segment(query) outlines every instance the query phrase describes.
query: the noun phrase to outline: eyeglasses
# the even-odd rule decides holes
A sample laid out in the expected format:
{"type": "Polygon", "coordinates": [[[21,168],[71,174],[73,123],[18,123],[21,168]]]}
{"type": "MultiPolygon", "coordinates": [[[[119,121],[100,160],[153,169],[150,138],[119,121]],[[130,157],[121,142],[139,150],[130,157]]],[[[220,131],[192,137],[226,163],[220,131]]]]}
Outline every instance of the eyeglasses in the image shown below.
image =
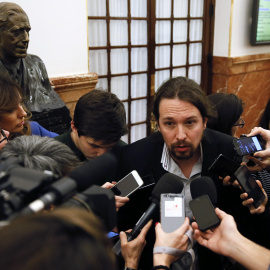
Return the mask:
{"type": "Polygon", "coordinates": [[[235,126],[240,126],[238,127],[243,128],[244,124],[245,126],[245,120],[244,122],[243,118],[241,118],[234,124],[232,125],[235,126]]]}
{"type": "Polygon", "coordinates": [[[1,143],[6,140],[9,141],[4,131],[3,130],[2,128],[0,132],[3,137],[4,138],[0,140],[0,144],[1,143]]]}

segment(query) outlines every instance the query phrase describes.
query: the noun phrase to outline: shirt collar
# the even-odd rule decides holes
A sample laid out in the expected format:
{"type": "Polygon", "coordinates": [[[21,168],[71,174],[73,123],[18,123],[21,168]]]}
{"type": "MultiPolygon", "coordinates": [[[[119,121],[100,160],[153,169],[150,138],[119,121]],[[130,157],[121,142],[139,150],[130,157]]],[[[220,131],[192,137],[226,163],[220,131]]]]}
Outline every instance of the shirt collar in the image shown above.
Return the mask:
{"type": "MultiPolygon", "coordinates": [[[[187,179],[184,175],[179,167],[170,156],[168,148],[165,142],[164,143],[163,150],[161,158],[162,167],[167,171],[171,173],[173,173],[181,177],[182,178],[187,179]]],[[[202,143],[200,143],[200,152],[201,154],[199,159],[194,165],[192,169],[192,171],[190,175],[190,178],[196,175],[201,174],[202,169],[203,155],[202,143]]]]}

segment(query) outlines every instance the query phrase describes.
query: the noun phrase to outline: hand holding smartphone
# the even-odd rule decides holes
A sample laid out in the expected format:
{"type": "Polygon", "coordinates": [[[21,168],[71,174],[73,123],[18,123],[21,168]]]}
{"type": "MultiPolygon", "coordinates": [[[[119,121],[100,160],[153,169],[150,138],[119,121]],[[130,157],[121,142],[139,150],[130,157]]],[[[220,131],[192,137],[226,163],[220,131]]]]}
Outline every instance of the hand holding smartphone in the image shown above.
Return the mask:
{"type": "Polygon", "coordinates": [[[196,198],[189,202],[189,205],[195,218],[199,228],[201,231],[205,231],[220,224],[220,220],[216,214],[215,211],[214,207],[208,196],[209,195],[203,195],[196,198]]]}
{"type": "Polygon", "coordinates": [[[246,166],[247,165],[242,165],[235,173],[235,175],[243,191],[247,193],[249,198],[253,198],[253,204],[255,208],[258,208],[262,203],[265,199],[265,196],[261,189],[254,178],[253,177],[246,166]]]}
{"type": "Polygon", "coordinates": [[[235,149],[236,150],[238,155],[242,156],[247,155],[251,155],[256,152],[260,151],[265,150],[265,142],[260,135],[256,135],[256,136],[247,137],[243,137],[238,139],[234,139],[233,142],[235,149]]]}
{"type": "Polygon", "coordinates": [[[136,170],[133,170],[133,171],[117,182],[111,189],[114,193],[117,196],[128,197],[140,187],[143,185],[143,181],[136,170]]]}
{"type": "Polygon", "coordinates": [[[185,203],[184,196],[181,194],[177,194],[167,193],[165,194],[161,194],[160,207],[161,222],[161,226],[164,232],[169,233],[174,231],[177,229],[184,223],[185,219],[185,203]]]}

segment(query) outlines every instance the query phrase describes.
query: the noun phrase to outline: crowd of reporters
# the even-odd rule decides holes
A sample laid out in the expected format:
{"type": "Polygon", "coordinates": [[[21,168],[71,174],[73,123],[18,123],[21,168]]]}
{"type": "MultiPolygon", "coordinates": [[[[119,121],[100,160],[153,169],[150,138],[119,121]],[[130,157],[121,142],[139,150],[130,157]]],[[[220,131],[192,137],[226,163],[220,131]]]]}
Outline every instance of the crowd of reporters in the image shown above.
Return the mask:
{"type": "MultiPolygon", "coordinates": [[[[66,107],[50,85],[45,66],[39,57],[27,54],[30,26],[26,13],[16,4],[4,2],[0,4],[0,33],[1,37],[0,50],[0,159],[0,206],[1,216],[0,243],[0,269],[20,269],[79,269],[119,269],[136,270],[151,265],[152,269],[225,269],[223,263],[221,268],[215,268],[216,253],[225,256],[228,260],[230,269],[240,269],[238,263],[249,269],[270,269],[270,251],[240,234],[239,220],[248,223],[240,228],[255,236],[261,234],[258,240],[270,247],[269,227],[265,229],[268,223],[259,224],[269,213],[268,197],[263,188],[268,186],[267,173],[258,183],[266,196],[260,207],[254,208],[252,199],[245,193],[241,193],[241,209],[234,202],[234,196],[239,194],[239,183],[227,176],[223,179],[214,179],[220,195],[229,194],[230,198],[223,197],[222,205],[236,214],[234,218],[217,207],[215,211],[220,221],[219,225],[206,231],[201,231],[191,212],[189,208],[185,209],[188,216],[180,227],[171,233],[165,233],[158,219],[159,195],[166,190],[172,170],[182,177],[168,189],[170,193],[184,190],[187,203],[192,199],[189,190],[190,183],[205,173],[203,166],[206,159],[214,153],[213,149],[233,155],[232,139],[235,129],[245,124],[241,117],[244,102],[235,95],[222,93],[206,96],[198,84],[192,80],[181,76],[167,80],[157,91],[154,108],[158,131],[137,143],[127,146],[120,138],[127,133],[125,107],[116,95],[102,90],[94,90],[82,96],[76,105],[72,122],[66,107]],[[109,189],[122,177],[132,169],[140,169],[146,185],[131,198],[115,196],[109,189]],[[108,238],[108,233],[120,230],[130,225],[130,230],[119,231],[119,240],[113,248],[114,241],[108,238]],[[198,253],[205,259],[207,266],[199,265],[198,253]],[[46,124],[47,130],[35,121],[30,121],[34,118],[46,124]],[[111,158],[110,153],[120,162],[120,169],[114,169],[119,165],[111,158]],[[258,227],[258,231],[254,232],[249,220],[258,227]],[[58,119],[62,124],[57,126],[52,122],[58,119]],[[146,241],[147,235],[153,243],[147,245],[146,241]],[[218,112],[218,117],[214,117],[213,106],[218,112]],[[120,244],[120,255],[116,251],[117,243],[120,244]],[[13,41],[20,45],[9,48],[13,41]],[[151,191],[150,206],[146,209],[151,191]],[[134,225],[142,211],[146,211],[134,225]],[[176,137],[177,143],[173,142],[172,133],[176,137]],[[200,249],[199,245],[213,251],[200,249]]],[[[266,149],[247,157],[245,161],[252,160],[253,166],[248,169],[253,172],[270,172],[270,141],[269,103],[261,120],[269,124],[263,128],[256,127],[246,136],[261,135],[266,143],[266,149]]]]}

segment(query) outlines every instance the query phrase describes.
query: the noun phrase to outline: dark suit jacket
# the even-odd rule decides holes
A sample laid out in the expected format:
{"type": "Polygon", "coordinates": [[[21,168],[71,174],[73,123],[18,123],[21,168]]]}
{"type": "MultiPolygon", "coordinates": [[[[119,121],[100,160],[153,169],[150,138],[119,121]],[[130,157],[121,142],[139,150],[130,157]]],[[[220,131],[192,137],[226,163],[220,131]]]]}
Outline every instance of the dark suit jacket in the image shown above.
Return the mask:
{"type": "MultiPolygon", "coordinates": [[[[249,237],[252,232],[252,228],[251,223],[255,216],[251,216],[247,208],[242,206],[240,197],[240,190],[231,186],[224,187],[218,176],[208,171],[208,169],[212,163],[217,157],[221,153],[231,159],[237,159],[238,157],[234,149],[232,141],[233,137],[227,135],[210,129],[205,129],[202,141],[203,156],[202,169],[202,176],[208,176],[212,178],[216,186],[218,198],[217,206],[221,209],[234,216],[240,231],[249,237]]],[[[120,169],[122,177],[133,170],[137,170],[140,176],[148,183],[152,181],[157,182],[164,173],[168,172],[163,169],[161,162],[160,164],[163,149],[164,141],[161,134],[158,132],[150,136],[127,146],[123,149],[120,169]]],[[[130,196],[130,202],[120,209],[118,215],[118,229],[125,230],[133,227],[150,204],[149,198],[153,189],[154,185],[140,189],[130,196]]],[[[199,253],[208,255],[203,255],[204,259],[200,258],[201,269],[222,269],[219,260],[208,251],[200,247],[203,251],[199,253]]],[[[159,219],[159,214],[154,218],[159,219]]]]}

